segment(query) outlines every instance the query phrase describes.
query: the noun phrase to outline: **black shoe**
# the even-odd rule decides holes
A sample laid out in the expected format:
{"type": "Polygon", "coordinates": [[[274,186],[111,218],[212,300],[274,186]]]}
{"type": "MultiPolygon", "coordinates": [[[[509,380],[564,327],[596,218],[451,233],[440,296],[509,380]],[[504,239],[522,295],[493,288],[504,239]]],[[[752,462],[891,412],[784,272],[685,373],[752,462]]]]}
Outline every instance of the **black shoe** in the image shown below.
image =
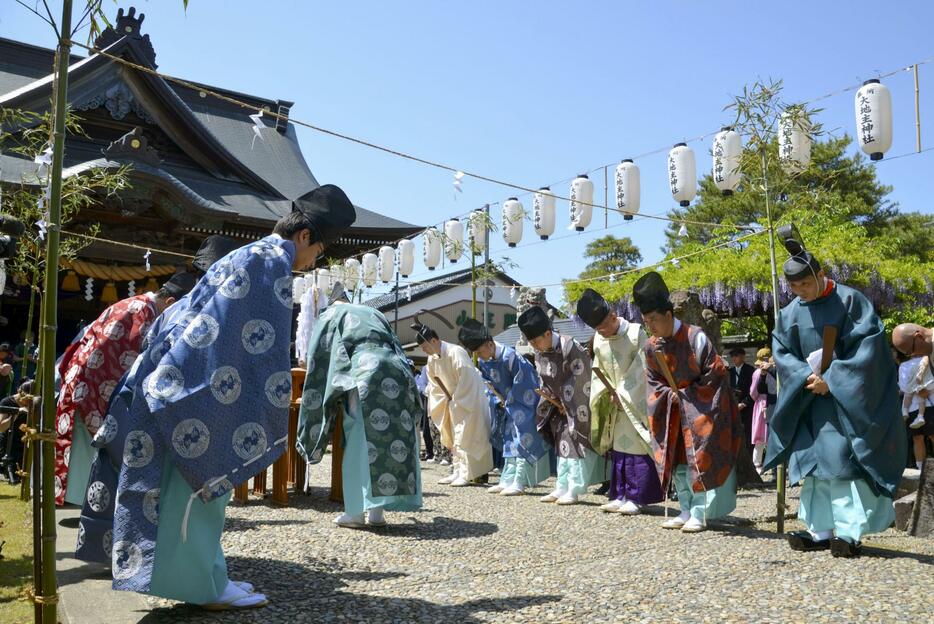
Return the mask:
{"type": "Polygon", "coordinates": [[[830,542],[831,555],[834,557],[851,558],[855,558],[861,556],[862,546],[861,542],[853,543],[841,538],[834,537],[830,542]]]}
{"type": "Polygon", "coordinates": [[[594,493],[596,495],[605,495],[609,492],[610,486],[610,482],[608,481],[602,484],[594,493]]]}
{"type": "Polygon", "coordinates": [[[809,552],[812,551],[825,550],[831,547],[831,539],[819,540],[814,540],[810,533],[806,531],[796,531],[787,534],[786,538],[792,550],[809,552]]]}

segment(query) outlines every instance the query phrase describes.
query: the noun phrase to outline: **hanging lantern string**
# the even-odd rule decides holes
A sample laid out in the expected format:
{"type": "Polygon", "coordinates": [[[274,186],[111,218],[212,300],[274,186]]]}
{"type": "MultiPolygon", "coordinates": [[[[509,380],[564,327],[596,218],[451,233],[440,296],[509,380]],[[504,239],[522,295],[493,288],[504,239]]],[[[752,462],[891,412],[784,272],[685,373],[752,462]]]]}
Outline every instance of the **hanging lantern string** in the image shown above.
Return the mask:
{"type": "MultiPolygon", "coordinates": [[[[435,168],[442,169],[463,177],[468,177],[528,193],[536,193],[536,189],[483,175],[466,171],[459,168],[423,158],[316,125],[272,111],[263,111],[264,115],[311,129],[311,130],[435,168]]],[[[192,82],[169,75],[76,41],[70,41],[74,45],[84,49],[91,53],[98,54],[121,64],[211,96],[245,109],[255,110],[255,104],[250,104],[211,90],[192,82]]],[[[880,74],[880,78],[888,77],[934,61],[932,57],[907,66],[903,65],[896,69],[880,74]]],[[[802,102],[808,104],[856,89],[862,85],[851,85],[802,102]]],[[[721,224],[687,221],[659,216],[653,216],[658,220],[681,222],[708,227],[735,227],[721,224]]],[[[615,207],[578,201],[579,204],[626,214],[626,212],[615,207]]],[[[634,158],[640,158],[667,151],[669,143],[666,147],[646,152],[634,158]]],[[[688,140],[692,142],[713,136],[718,130],[688,140]]],[[[611,163],[589,170],[593,172],[616,163],[611,163]]],[[[554,195],[557,200],[570,201],[570,198],[554,195]]]]}

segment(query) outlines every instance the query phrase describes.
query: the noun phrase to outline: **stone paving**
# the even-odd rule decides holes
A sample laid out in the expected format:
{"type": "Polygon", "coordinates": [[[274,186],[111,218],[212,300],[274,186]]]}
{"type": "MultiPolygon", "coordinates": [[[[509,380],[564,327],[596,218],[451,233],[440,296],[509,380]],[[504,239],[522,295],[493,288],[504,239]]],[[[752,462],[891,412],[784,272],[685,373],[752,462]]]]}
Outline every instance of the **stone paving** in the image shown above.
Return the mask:
{"type": "MultiPolygon", "coordinates": [[[[370,530],[337,529],[330,523],[339,507],[327,500],[329,460],[313,468],[311,496],[294,496],[291,508],[280,508],[254,498],[247,506],[230,506],[224,542],[231,578],[249,580],[270,597],[271,606],[258,610],[209,614],[195,608],[149,597],[141,622],[447,622],[702,622],[927,621],[934,610],[934,595],[929,591],[934,561],[934,540],[907,537],[893,530],[867,538],[864,557],[854,560],[833,559],[827,551],[813,554],[792,552],[775,532],[775,498],[772,489],[741,491],[735,514],[703,534],[689,535],[661,529],[662,506],[636,518],[603,513],[597,508],[606,498],[589,494],[576,506],[560,507],[537,502],[548,487],[535,488],[534,495],[507,498],[489,494],[481,487],[453,488],[435,484],[445,469],[433,463],[423,463],[424,507],[419,513],[386,513],[390,527],[370,530]]],[[[796,490],[789,491],[791,514],[797,509],[796,490]]],[[[790,519],[785,527],[798,528],[798,522],[790,519]]]]}

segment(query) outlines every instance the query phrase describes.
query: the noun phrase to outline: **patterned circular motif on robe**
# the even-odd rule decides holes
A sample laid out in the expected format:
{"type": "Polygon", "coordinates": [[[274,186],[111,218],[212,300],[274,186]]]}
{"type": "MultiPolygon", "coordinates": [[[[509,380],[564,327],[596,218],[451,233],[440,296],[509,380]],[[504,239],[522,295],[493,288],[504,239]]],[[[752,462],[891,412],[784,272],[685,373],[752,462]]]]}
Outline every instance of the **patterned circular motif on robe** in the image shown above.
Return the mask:
{"type": "Polygon", "coordinates": [[[559,444],[559,448],[560,456],[565,457],[569,455],[571,448],[569,442],[566,440],[560,440],[559,444]]]}
{"type": "Polygon", "coordinates": [[[366,380],[361,380],[357,382],[356,387],[360,400],[366,400],[369,394],[370,389],[368,384],[366,380]]]}
{"type": "Polygon", "coordinates": [[[274,291],[277,298],[282,305],[290,309],[293,307],[292,286],[293,284],[291,275],[286,275],[275,280],[274,285],[274,291]]]}
{"type": "Polygon", "coordinates": [[[86,398],[88,394],[88,387],[86,383],[82,381],[77,383],[74,387],[72,394],[72,398],[73,402],[78,403],[82,402],[86,398]]]}
{"type": "Polygon", "coordinates": [[[524,410],[517,408],[512,408],[511,413],[517,425],[521,425],[525,423],[528,417],[528,413],[524,410]]]}
{"type": "Polygon", "coordinates": [[[90,369],[97,369],[103,364],[104,360],[104,353],[99,349],[94,349],[88,357],[86,366],[90,369]]]}
{"type": "Polygon", "coordinates": [[[528,389],[523,394],[523,402],[528,405],[532,405],[532,404],[536,403],[537,395],[533,389],[528,389]]]}
{"type": "Polygon", "coordinates": [[[150,361],[154,365],[158,365],[162,359],[169,351],[173,345],[175,339],[170,336],[166,336],[165,338],[151,345],[149,352],[150,361]]]}
{"type": "Polygon", "coordinates": [[[387,430],[390,424],[390,418],[387,412],[379,408],[376,408],[371,411],[369,415],[369,421],[372,428],[381,432],[387,430]]]}
{"type": "Polygon", "coordinates": [[[353,331],[357,329],[361,324],[361,320],[349,313],[344,319],[345,327],[347,331],[353,331]]]}
{"type": "Polygon", "coordinates": [[[332,377],[331,382],[333,387],[348,391],[353,389],[356,387],[356,383],[351,376],[343,373],[337,373],[332,377]]]}
{"type": "Polygon", "coordinates": [[[496,384],[500,383],[502,378],[500,372],[494,368],[489,371],[490,380],[491,378],[492,383],[496,384]]]}
{"type": "Polygon", "coordinates": [[[177,367],[170,365],[160,365],[155,370],[148,378],[146,385],[148,392],[157,399],[164,400],[170,399],[182,391],[184,387],[184,378],[182,373],[177,367]]]}
{"type": "Polygon", "coordinates": [[[311,427],[308,434],[308,439],[313,442],[317,442],[319,440],[323,427],[322,423],[318,423],[311,427]]]}
{"type": "Polygon", "coordinates": [[[81,550],[85,542],[86,533],[83,525],[79,524],[77,537],[76,544],[76,552],[81,550]]]}
{"type": "Polygon", "coordinates": [[[63,456],[63,463],[67,468],[70,464],[70,455],[71,447],[69,446],[64,449],[63,456]]]}
{"type": "Polygon", "coordinates": [[[398,398],[401,390],[398,382],[394,379],[388,377],[383,379],[380,385],[380,390],[385,397],[390,400],[394,400],[398,398]]]}
{"type": "Polygon", "coordinates": [[[403,441],[396,439],[390,445],[390,456],[397,462],[401,464],[405,461],[408,456],[408,449],[406,445],[403,441]]]}
{"type": "Polygon", "coordinates": [[[201,494],[200,498],[206,502],[213,500],[234,488],[233,484],[227,478],[212,478],[205,482],[201,490],[201,494]]]}
{"type": "Polygon", "coordinates": [[[282,256],[285,252],[282,247],[265,242],[260,242],[250,246],[250,252],[260,256],[265,259],[273,259],[282,256]]]}
{"type": "Polygon", "coordinates": [[[407,479],[408,492],[412,494],[416,492],[417,488],[417,484],[416,479],[414,473],[410,472],[407,479]]]}
{"type": "Polygon", "coordinates": [[[112,557],[112,572],[114,580],[126,580],[136,575],[141,570],[143,557],[141,549],[136,544],[126,541],[121,541],[114,545],[112,557]]]}
{"type": "Polygon", "coordinates": [[[77,376],[82,370],[81,366],[76,364],[72,365],[66,373],[64,380],[67,383],[71,383],[77,376]]]}
{"type": "Polygon", "coordinates": [[[585,367],[583,362],[580,358],[576,358],[571,362],[570,369],[573,375],[577,376],[583,374],[585,367]]]}
{"type": "Polygon", "coordinates": [[[531,448],[534,443],[534,437],[531,433],[528,432],[521,434],[519,443],[521,447],[526,449],[531,448]]]}
{"type": "Polygon", "coordinates": [[[126,328],[124,324],[118,320],[115,320],[105,326],[103,333],[107,338],[114,340],[120,340],[126,335],[126,328]]]}
{"type": "Polygon", "coordinates": [[[289,407],[291,396],[291,378],[290,371],[280,371],[270,375],[265,384],[265,393],[268,401],[275,407],[284,409],[289,407]]]}
{"type": "Polygon", "coordinates": [[[371,442],[367,442],[368,460],[369,464],[373,464],[378,458],[379,452],[375,445],[371,442]]]}
{"type": "Polygon", "coordinates": [[[139,354],[135,351],[131,350],[127,350],[122,353],[119,358],[119,363],[122,369],[127,369],[132,366],[136,359],[139,354]]]}
{"type": "Polygon", "coordinates": [[[54,490],[55,498],[60,498],[63,494],[63,492],[61,479],[57,474],[54,478],[54,490]]]}
{"type": "Polygon", "coordinates": [[[210,433],[205,423],[198,419],[192,418],[179,422],[174,429],[172,435],[172,443],[175,450],[182,458],[191,459],[201,456],[207,449],[210,443],[210,433]]]}
{"type": "Polygon", "coordinates": [[[108,558],[112,558],[113,537],[113,533],[112,529],[108,529],[103,535],[101,544],[103,551],[108,558]]]}
{"type": "Polygon", "coordinates": [[[207,278],[208,284],[216,287],[223,283],[233,271],[233,264],[228,260],[223,260],[214,265],[213,270],[210,271],[207,278]]]}
{"type": "Polygon", "coordinates": [[[140,468],[149,464],[153,457],[154,453],[154,446],[152,438],[145,432],[141,430],[135,430],[128,433],[125,442],[123,456],[123,463],[132,468],[140,468]]]}
{"type": "Polygon", "coordinates": [[[198,314],[191,322],[182,334],[182,339],[191,347],[195,349],[203,349],[208,347],[215,342],[219,334],[219,324],[215,318],[207,314],[198,314]]]}
{"type": "Polygon", "coordinates": [[[118,432],[118,427],[117,420],[112,415],[108,414],[104,419],[103,423],[97,432],[94,439],[101,442],[105,445],[110,444],[116,436],[118,432]]]}
{"type": "Polygon", "coordinates": [[[230,299],[242,299],[248,295],[251,287],[251,280],[248,272],[243,268],[238,268],[231,273],[224,281],[221,285],[218,290],[222,295],[230,299]]]}
{"type": "Polygon", "coordinates": [[[321,407],[323,400],[321,392],[313,388],[309,388],[303,392],[302,399],[302,405],[305,409],[314,410],[321,407]]]}
{"type": "Polygon", "coordinates": [[[589,381],[585,382],[582,388],[582,394],[585,396],[589,397],[591,392],[591,383],[592,382],[589,381]]]}
{"type": "Polygon", "coordinates": [[[103,423],[103,417],[99,410],[91,410],[85,417],[85,421],[89,430],[98,431],[103,423]]]}
{"type": "Polygon", "coordinates": [[[347,363],[351,359],[343,343],[339,342],[335,350],[335,354],[338,361],[342,365],[347,363]]]}
{"type": "Polygon", "coordinates": [[[86,497],[89,506],[95,512],[100,513],[107,509],[110,503],[111,497],[110,491],[104,483],[100,481],[95,481],[88,486],[86,497]]]}
{"type": "Polygon", "coordinates": [[[384,473],[377,479],[377,488],[381,495],[386,496],[391,496],[395,494],[398,488],[398,483],[396,478],[392,475],[388,473],[384,473]]]}
{"type": "Polygon", "coordinates": [[[146,492],[143,500],[142,509],[144,517],[152,524],[157,525],[158,523],[158,514],[159,510],[158,506],[160,493],[160,488],[153,488],[146,492]]]}
{"type": "Polygon", "coordinates": [[[400,411],[400,423],[404,430],[409,431],[413,429],[414,424],[413,419],[411,415],[405,408],[400,411]]]}
{"type": "Polygon", "coordinates": [[[270,349],[275,341],[275,331],[271,323],[263,319],[252,319],[245,323],[242,330],[242,343],[245,350],[252,355],[256,355],[264,353],[270,349]]]}
{"type": "Polygon", "coordinates": [[[575,389],[574,385],[569,384],[562,387],[562,393],[563,397],[566,402],[570,402],[574,399],[575,389]]]}
{"type": "Polygon", "coordinates": [[[73,414],[74,413],[70,412],[59,414],[57,422],[57,430],[60,435],[64,435],[68,432],[72,424],[73,414]]]}
{"type": "Polygon", "coordinates": [[[266,449],[267,442],[266,433],[263,427],[259,424],[255,422],[248,422],[241,425],[235,429],[232,440],[233,448],[238,457],[245,461],[253,459],[261,455],[266,449]]]}
{"type": "Polygon", "coordinates": [[[212,374],[210,382],[211,391],[216,400],[222,404],[227,405],[234,403],[240,397],[242,386],[242,381],[236,368],[232,366],[223,366],[215,370],[212,374]]]}
{"type": "Polygon", "coordinates": [[[136,313],[142,310],[146,306],[146,302],[142,300],[136,300],[129,303],[127,307],[128,312],[132,313],[136,313]]]}
{"type": "Polygon", "coordinates": [[[579,405],[576,411],[576,417],[579,422],[587,422],[590,417],[590,411],[588,405],[579,405]]]}
{"type": "Polygon", "coordinates": [[[100,398],[108,403],[116,387],[117,382],[113,380],[106,380],[99,385],[98,390],[100,398]]]}
{"type": "Polygon", "coordinates": [[[379,358],[370,353],[365,353],[359,356],[358,366],[361,371],[368,372],[376,370],[379,366],[379,358]]]}

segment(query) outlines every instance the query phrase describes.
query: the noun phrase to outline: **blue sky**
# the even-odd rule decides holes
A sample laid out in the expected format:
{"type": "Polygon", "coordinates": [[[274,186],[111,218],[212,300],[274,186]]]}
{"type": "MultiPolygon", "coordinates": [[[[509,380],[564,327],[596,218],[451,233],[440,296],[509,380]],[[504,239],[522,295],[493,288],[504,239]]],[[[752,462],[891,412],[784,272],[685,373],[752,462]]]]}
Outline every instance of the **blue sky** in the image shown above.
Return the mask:
{"type": "MultiPolygon", "coordinates": [[[[730,119],[722,109],[732,95],[757,78],[784,78],[787,100],[807,99],[856,84],[883,72],[934,57],[929,27],[934,23],[934,4],[927,2],[572,2],[310,2],[269,0],[262,2],[192,0],[186,14],[180,0],[113,2],[104,3],[110,13],[133,4],[147,15],[143,30],[151,36],[162,72],[258,95],[295,101],[294,117],[459,168],[533,187],[557,182],[555,193],[567,194],[567,181],[578,173],[712,131],[730,119]]],[[[308,162],[320,182],[340,184],[357,204],[425,226],[515,194],[508,189],[468,178],[462,194],[454,196],[452,175],[299,128],[299,136],[308,162]]],[[[524,284],[549,284],[576,275],[583,267],[582,252],[587,241],[602,235],[603,214],[597,214],[588,232],[537,245],[529,222],[521,245],[506,254],[519,266],[510,272],[524,284]]],[[[894,186],[893,197],[904,209],[934,213],[930,200],[934,152],[879,163],[879,179],[894,186]]],[[[885,80],[894,95],[895,140],[889,156],[914,150],[914,91],[911,73],[903,72],[885,80]]],[[[51,47],[55,44],[47,25],[10,0],[2,0],[0,35],[51,47]]],[[[665,154],[640,159],[643,213],[663,213],[674,205],[665,178],[665,154]]],[[[660,259],[664,222],[643,219],[625,223],[611,212],[608,232],[632,237],[648,261],[660,259]]],[[[822,101],[824,127],[834,133],[853,132],[853,92],[822,101]]],[[[934,146],[934,65],[920,67],[923,146],[934,146]]],[[[695,142],[699,173],[709,168],[708,144],[695,142]]],[[[558,236],[567,235],[567,204],[558,201],[558,236]]],[[[495,259],[505,254],[506,244],[495,233],[492,246],[495,259]]],[[[602,201],[602,172],[595,175],[597,201],[602,201]]],[[[549,299],[558,302],[562,289],[549,287],[549,299]]],[[[415,269],[419,277],[428,276],[419,257],[415,269]]],[[[527,210],[532,198],[521,196],[527,210]]]]}

